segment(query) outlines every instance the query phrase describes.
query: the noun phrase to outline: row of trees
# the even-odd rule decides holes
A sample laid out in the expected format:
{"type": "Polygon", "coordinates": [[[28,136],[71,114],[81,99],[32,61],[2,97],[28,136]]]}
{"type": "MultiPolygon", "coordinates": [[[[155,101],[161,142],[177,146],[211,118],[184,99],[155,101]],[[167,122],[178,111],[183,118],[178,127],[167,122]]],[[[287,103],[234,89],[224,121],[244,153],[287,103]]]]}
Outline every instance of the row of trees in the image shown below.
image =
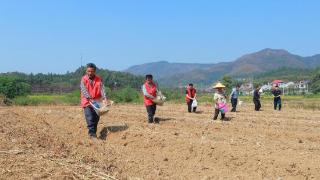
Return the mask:
{"type": "MultiPolygon", "coordinates": [[[[79,89],[79,83],[80,79],[84,74],[86,68],[82,67],[73,72],[64,74],[36,74],[12,73],[0,74],[0,95],[5,97],[11,99],[17,96],[21,96],[29,94],[33,92],[54,93],[60,93],[71,92],[79,89]]],[[[98,69],[97,72],[104,79],[104,83],[107,88],[109,94],[115,99],[120,102],[131,102],[140,101],[140,87],[144,80],[143,76],[135,76],[131,74],[120,72],[116,72],[103,69],[98,69]]],[[[320,93],[320,67],[319,69],[314,70],[310,76],[311,84],[312,93],[320,93]]],[[[163,92],[170,100],[181,99],[184,94],[179,89],[175,89],[162,87],[163,92]]],[[[228,88],[226,93],[230,93],[231,89],[237,84],[242,84],[243,82],[238,81],[230,76],[224,76],[219,80],[228,88]]],[[[255,83],[262,84],[263,80],[257,76],[257,80],[255,83]]],[[[271,73],[265,75],[272,79],[271,73]]],[[[272,78],[276,79],[277,77],[272,78]]]]}
{"type": "Polygon", "coordinates": [[[314,93],[320,93],[320,67],[314,74],[312,79],[311,82],[311,88],[314,93]]]}
{"type": "MultiPolygon", "coordinates": [[[[12,98],[18,95],[26,94],[31,92],[36,93],[66,93],[74,91],[79,89],[80,79],[84,75],[85,71],[85,67],[80,67],[74,72],[69,72],[65,74],[55,74],[51,73],[45,74],[40,73],[38,74],[26,74],[17,72],[0,74],[0,94],[2,94],[9,98],[12,98]]],[[[109,87],[113,90],[122,89],[126,87],[131,87],[135,89],[139,89],[144,80],[143,76],[137,76],[127,73],[121,72],[111,71],[104,69],[97,69],[97,73],[103,78],[105,86],[109,87]]]]}

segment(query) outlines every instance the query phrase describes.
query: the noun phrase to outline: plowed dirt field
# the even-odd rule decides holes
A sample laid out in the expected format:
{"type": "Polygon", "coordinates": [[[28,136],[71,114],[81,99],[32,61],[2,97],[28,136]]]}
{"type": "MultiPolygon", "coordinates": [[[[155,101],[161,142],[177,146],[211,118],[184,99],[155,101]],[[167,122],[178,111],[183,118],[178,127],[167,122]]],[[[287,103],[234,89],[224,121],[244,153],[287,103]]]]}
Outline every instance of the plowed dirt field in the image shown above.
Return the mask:
{"type": "Polygon", "coordinates": [[[284,107],[282,112],[272,110],[271,104],[263,105],[263,111],[254,113],[252,104],[246,104],[238,108],[239,112],[227,114],[228,121],[211,121],[213,109],[211,105],[200,105],[198,113],[186,113],[186,104],[167,104],[162,107],[158,107],[156,116],[160,118],[160,124],[147,124],[146,111],[143,105],[126,104],[122,105],[118,104],[112,107],[111,111],[101,119],[98,127],[102,137],[96,140],[92,140],[87,137],[87,130],[82,109],[76,106],[52,106],[0,107],[0,179],[165,179],[320,179],[320,111],[284,107]]]}

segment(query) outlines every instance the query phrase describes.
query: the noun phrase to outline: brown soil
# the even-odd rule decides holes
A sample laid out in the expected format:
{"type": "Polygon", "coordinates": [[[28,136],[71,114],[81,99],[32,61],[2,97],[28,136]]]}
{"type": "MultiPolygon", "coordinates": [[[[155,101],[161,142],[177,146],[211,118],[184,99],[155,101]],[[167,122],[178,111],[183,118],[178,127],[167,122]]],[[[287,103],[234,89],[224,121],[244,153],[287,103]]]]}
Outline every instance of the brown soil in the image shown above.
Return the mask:
{"type": "Polygon", "coordinates": [[[227,114],[228,121],[221,122],[220,120],[212,122],[211,118],[213,110],[210,105],[201,105],[198,113],[187,114],[185,104],[167,104],[157,109],[157,116],[161,118],[160,124],[147,124],[145,108],[141,105],[115,105],[107,115],[102,117],[99,128],[103,136],[107,134],[106,140],[94,140],[88,139],[86,125],[83,113],[81,108],[72,106],[5,107],[0,107],[0,179],[320,179],[320,111],[284,108],[281,112],[272,110],[271,105],[264,105],[264,111],[254,113],[252,105],[238,108],[240,112],[227,114]]]}

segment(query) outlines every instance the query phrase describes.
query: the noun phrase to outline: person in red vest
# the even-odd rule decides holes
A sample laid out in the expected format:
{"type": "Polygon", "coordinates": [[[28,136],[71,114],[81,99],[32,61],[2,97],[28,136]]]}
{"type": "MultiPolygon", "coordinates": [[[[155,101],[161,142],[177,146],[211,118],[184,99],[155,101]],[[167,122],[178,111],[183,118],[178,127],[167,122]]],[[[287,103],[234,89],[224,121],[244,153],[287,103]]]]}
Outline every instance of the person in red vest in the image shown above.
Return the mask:
{"type": "Polygon", "coordinates": [[[148,116],[148,123],[159,123],[159,120],[156,118],[154,118],[156,110],[156,103],[153,102],[153,101],[157,96],[157,86],[153,81],[153,77],[151,74],[147,74],[146,77],[145,83],[142,86],[142,90],[144,97],[144,104],[146,108],[148,116]]]}
{"type": "Polygon", "coordinates": [[[196,89],[194,88],[192,83],[190,83],[187,88],[186,91],[186,100],[188,108],[188,112],[191,113],[191,109],[194,112],[196,112],[196,108],[198,107],[193,107],[192,109],[192,104],[196,97],[196,89]]]}
{"type": "Polygon", "coordinates": [[[86,67],[86,73],[82,78],[80,83],[81,97],[81,106],[84,110],[85,117],[87,122],[88,134],[90,138],[97,138],[96,131],[97,133],[97,126],[100,118],[99,116],[89,102],[94,103],[95,101],[99,101],[103,100],[103,103],[107,104],[108,103],[108,99],[106,95],[105,90],[103,83],[102,78],[95,74],[97,68],[95,64],[91,63],[89,63],[86,67]]]}

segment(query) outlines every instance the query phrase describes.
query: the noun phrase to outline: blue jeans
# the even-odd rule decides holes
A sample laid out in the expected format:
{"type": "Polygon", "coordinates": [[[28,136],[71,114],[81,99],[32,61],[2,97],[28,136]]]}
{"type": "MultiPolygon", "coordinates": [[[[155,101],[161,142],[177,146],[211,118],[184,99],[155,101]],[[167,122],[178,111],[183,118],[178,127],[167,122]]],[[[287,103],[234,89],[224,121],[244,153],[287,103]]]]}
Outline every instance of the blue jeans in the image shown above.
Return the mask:
{"type": "Polygon", "coordinates": [[[100,118],[91,106],[88,106],[84,108],[84,112],[87,124],[88,132],[89,135],[92,136],[96,136],[97,128],[98,123],[100,118]]]}
{"type": "Polygon", "coordinates": [[[156,105],[155,104],[153,105],[146,106],[148,117],[148,121],[149,123],[153,123],[154,121],[154,117],[156,110],[156,105]]]}
{"type": "Polygon", "coordinates": [[[238,102],[237,98],[231,98],[232,109],[231,112],[236,112],[237,100],[238,102]]]}
{"type": "Polygon", "coordinates": [[[278,105],[279,109],[280,111],[281,109],[281,98],[280,97],[276,97],[275,99],[274,97],[274,110],[278,109],[277,108],[278,105]]]}

